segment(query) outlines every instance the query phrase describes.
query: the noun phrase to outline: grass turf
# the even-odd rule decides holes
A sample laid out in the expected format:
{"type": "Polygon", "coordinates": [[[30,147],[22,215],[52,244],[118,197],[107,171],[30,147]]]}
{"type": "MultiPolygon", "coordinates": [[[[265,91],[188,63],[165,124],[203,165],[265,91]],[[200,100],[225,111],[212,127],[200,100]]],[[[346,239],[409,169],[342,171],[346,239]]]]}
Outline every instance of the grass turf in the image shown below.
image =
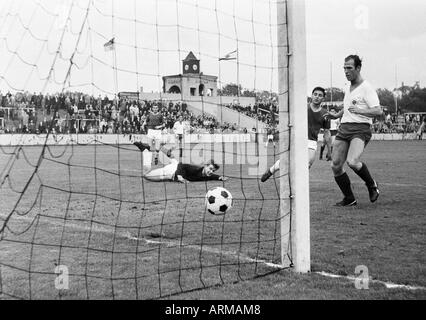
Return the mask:
{"type": "MultiPolygon", "coordinates": [[[[330,279],[315,273],[300,275],[270,267],[255,259],[276,263],[280,262],[280,245],[278,199],[278,180],[272,179],[264,184],[248,174],[249,164],[224,165],[219,172],[232,177],[224,186],[234,195],[234,207],[226,216],[216,217],[204,212],[204,195],[207,190],[223,183],[213,182],[184,185],[172,183],[149,183],[141,179],[142,160],[140,152],[132,146],[90,146],[49,147],[45,151],[43,163],[36,165],[42,148],[25,146],[9,171],[10,160],[14,158],[14,148],[3,148],[0,153],[2,184],[0,223],[4,224],[10,212],[14,212],[0,241],[1,292],[5,298],[43,299],[47,298],[82,299],[149,299],[153,298],[208,299],[425,299],[425,290],[387,289],[379,283],[370,284],[368,291],[355,289],[353,282],[343,279],[330,279]],[[68,290],[56,290],[54,268],[59,264],[69,267],[70,281],[68,290]]],[[[377,203],[371,204],[365,187],[356,175],[349,172],[359,204],[354,208],[335,208],[331,206],[342,197],[330,173],[329,162],[317,160],[310,172],[311,228],[312,271],[324,271],[341,275],[353,275],[356,266],[365,264],[372,279],[426,287],[424,247],[426,243],[424,209],[426,144],[422,141],[380,142],[372,141],[368,147],[363,158],[380,187],[381,194],[377,203]]],[[[229,155],[220,151],[213,155],[220,161],[229,155]]],[[[244,162],[231,155],[233,163],[244,162]]],[[[271,155],[267,163],[272,164],[274,159],[271,155]]]]}

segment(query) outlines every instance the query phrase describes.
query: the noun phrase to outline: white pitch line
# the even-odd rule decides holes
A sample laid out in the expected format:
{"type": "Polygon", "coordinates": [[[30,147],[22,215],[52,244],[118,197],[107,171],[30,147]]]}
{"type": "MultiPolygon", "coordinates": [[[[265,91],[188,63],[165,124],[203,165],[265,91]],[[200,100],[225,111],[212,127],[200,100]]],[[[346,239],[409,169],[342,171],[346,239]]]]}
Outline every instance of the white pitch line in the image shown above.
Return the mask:
{"type": "MultiPolygon", "coordinates": [[[[155,240],[144,238],[139,238],[131,235],[129,231],[125,233],[116,233],[119,237],[136,241],[142,241],[148,244],[154,244],[165,245],[169,247],[179,247],[201,251],[215,254],[219,254],[254,263],[260,263],[272,268],[281,269],[286,268],[281,265],[259,259],[252,258],[237,252],[216,249],[208,246],[193,245],[189,245],[176,241],[155,240]]],[[[412,291],[415,290],[426,290],[426,287],[396,284],[391,282],[387,282],[375,279],[369,279],[370,282],[384,285],[388,289],[403,289],[412,291]]],[[[67,223],[66,226],[79,230],[97,232],[109,234],[113,235],[112,231],[102,227],[91,227],[93,228],[86,227],[73,223],[67,223]]],[[[343,276],[325,272],[323,271],[312,272],[312,273],[331,278],[345,279],[353,282],[358,278],[354,276],[343,276]]],[[[46,223],[56,226],[62,226],[61,224],[50,221],[46,223]]],[[[31,221],[31,218],[24,216],[19,216],[20,219],[31,221]]]]}
{"type": "MultiPolygon", "coordinates": [[[[237,252],[216,249],[208,246],[190,245],[176,241],[164,240],[161,241],[144,238],[139,238],[131,235],[130,232],[121,233],[116,231],[116,236],[130,240],[138,241],[142,241],[148,244],[156,244],[165,245],[169,247],[181,247],[184,249],[186,248],[204,252],[216,254],[220,254],[242,260],[247,262],[260,263],[264,264],[269,267],[281,269],[285,268],[281,265],[272,263],[264,260],[252,258],[237,252]]],[[[112,230],[105,228],[97,226],[92,226],[92,228],[79,225],[79,224],[67,222],[65,227],[70,227],[77,230],[84,231],[89,231],[110,234],[110,235],[114,234],[112,230]]],[[[61,227],[64,225],[48,220],[44,222],[54,226],[61,227]]],[[[32,218],[20,215],[18,219],[24,220],[31,221],[37,217],[32,218]]],[[[111,226],[111,229],[115,228],[111,226]]]]}
{"type": "MultiPolygon", "coordinates": [[[[369,282],[374,283],[381,284],[385,286],[386,288],[391,289],[396,289],[415,290],[426,290],[426,287],[419,286],[415,286],[396,284],[391,282],[387,282],[375,279],[374,279],[369,278],[369,282]]],[[[323,276],[331,278],[337,278],[344,279],[355,282],[358,278],[354,276],[343,276],[325,272],[321,271],[322,272],[312,272],[314,273],[323,276]]]]}
{"type": "Polygon", "coordinates": [[[282,265],[276,264],[259,259],[251,258],[245,255],[232,251],[221,250],[206,246],[192,245],[186,245],[182,243],[178,242],[168,241],[160,241],[150,240],[142,237],[142,239],[135,237],[128,238],[132,240],[144,241],[149,244],[149,243],[158,244],[165,244],[168,246],[174,247],[182,246],[182,248],[194,249],[198,251],[202,251],[222,255],[229,256],[250,262],[257,263],[262,263],[269,267],[281,269],[285,269],[282,265]]]}
{"type": "MultiPolygon", "coordinates": [[[[229,251],[223,251],[213,248],[203,246],[203,247],[195,245],[186,245],[183,247],[191,249],[202,250],[211,253],[220,254],[235,257],[235,259],[238,255],[240,259],[245,260],[249,262],[262,263],[270,267],[274,268],[283,269],[283,266],[258,259],[254,259],[244,255],[239,254],[235,252],[229,251]]],[[[372,283],[376,283],[384,285],[386,288],[391,289],[419,290],[426,290],[426,287],[416,286],[403,285],[397,284],[390,282],[385,282],[380,280],[374,279],[368,280],[372,283]]],[[[342,276],[321,271],[322,272],[312,272],[326,277],[335,278],[346,279],[355,282],[358,278],[354,276],[342,276]]],[[[139,239],[136,237],[132,237],[131,240],[142,240],[148,243],[161,244],[165,244],[169,246],[178,246],[181,244],[179,242],[167,241],[159,241],[144,239],[146,238],[139,239]]]]}
{"type": "MultiPolygon", "coordinates": [[[[426,188],[426,185],[416,184],[410,184],[392,183],[382,182],[378,181],[379,187],[380,189],[380,185],[399,187],[419,188],[426,188]]],[[[310,179],[310,182],[321,183],[334,183],[334,180],[328,180],[314,179],[310,179]]],[[[364,183],[362,182],[355,181],[350,183],[355,184],[360,184],[364,185],[364,183]]]]}

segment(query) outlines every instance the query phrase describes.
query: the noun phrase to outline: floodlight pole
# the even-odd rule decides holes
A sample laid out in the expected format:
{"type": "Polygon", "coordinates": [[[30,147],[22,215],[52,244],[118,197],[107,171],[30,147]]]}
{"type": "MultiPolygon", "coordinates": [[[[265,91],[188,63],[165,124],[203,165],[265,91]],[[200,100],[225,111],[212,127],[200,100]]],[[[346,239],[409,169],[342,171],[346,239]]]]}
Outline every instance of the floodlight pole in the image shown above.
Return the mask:
{"type": "Polygon", "coordinates": [[[289,0],[284,2],[277,2],[278,42],[278,69],[279,103],[280,115],[279,119],[280,131],[280,145],[281,149],[280,156],[280,199],[281,221],[281,238],[282,264],[287,259],[288,247],[284,234],[288,228],[287,221],[284,217],[290,210],[290,252],[295,272],[305,273],[310,271],[310,230],[309,207],[309,174],[308,163],[307,120],[306,51],[305,22],[305,0],[289,0]],[[289,136],[289,142],[286,141],[286,131],[289,136]],[[288,176],[284,173],[289,171],[288,176]],[[290,188],[288,192],[288,184],[290,188]]]}

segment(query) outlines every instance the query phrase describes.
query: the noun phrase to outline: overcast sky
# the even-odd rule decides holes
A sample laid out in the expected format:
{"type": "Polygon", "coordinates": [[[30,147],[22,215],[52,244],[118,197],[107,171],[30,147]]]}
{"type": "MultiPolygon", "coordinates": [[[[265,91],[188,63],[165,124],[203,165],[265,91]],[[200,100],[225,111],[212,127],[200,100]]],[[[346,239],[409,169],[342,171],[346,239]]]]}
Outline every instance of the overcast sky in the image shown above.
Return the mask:
{"type": "Polygon", "coordinates": [[[330,81],[326,74],[332,64],[333,85],[340,87],[344,85],[343,62],[345,56],[351,53],[359,54],[364,60],[363,75],[376,87],[394,88],[396,80],[411,85],[418,81],[422,87],[426,86],[426,0],[365,0],[361,1],[351,0],[307,0],[306,5],[308,79],[310,86],[326,81],[330,81]],[[369,19],[362,19],[363,14],[367,15],[369,19]]]}
{"type": "MultiPolygon", "coordinates": [[[[0,0],[0,91],[21,90],[55,92],[63,89],[112,94],[117,90],[135,91],[142,86],[147,91],[161,91],[162,76],[182,73],[182,61],[191,50],[201,61],[201,72],[219,76],[220,84],[240,82],[243,87],[277,91],[277,61],[276,8],[275,1],[257,0],[114,0],[0,0]],[[238,61],[217,61],[219,57],[238,48],[238,61]],[[114,36],[117,43],[115,52],[104,52],[103,44],[114,36]]],[[[375,86],[393,89],[397,81],[410,85],[419,80],[421,86],[426,86],[426,0],[398,0],[394,1],[376,0],[306,0],[307,84],[308,93],[315,85],[342,87],[346,84],[342,68],[345,55],[357,53],[364,59],[363,75],[375,86]]]]}

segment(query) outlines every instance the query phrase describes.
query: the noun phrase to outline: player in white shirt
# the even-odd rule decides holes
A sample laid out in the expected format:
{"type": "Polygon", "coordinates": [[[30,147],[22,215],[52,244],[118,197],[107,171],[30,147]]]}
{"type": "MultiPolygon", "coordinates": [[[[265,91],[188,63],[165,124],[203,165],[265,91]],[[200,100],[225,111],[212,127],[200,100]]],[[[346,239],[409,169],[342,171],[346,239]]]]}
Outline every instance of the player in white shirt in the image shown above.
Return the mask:
{"type": "Polygon", "coordinates": [[[336,206],[353,206],[358,203],[352,191],[351,184],[349,177],[343,168],[345,163],[365,182],[369,192],[370,201],[375,202],[379,196],[379,192],[377,183],[371,176],[365,163],[359,161],[362,154],[372,135],[371,130],[372,120],[374,117],[382,115],[383,112],[376,92],[369,82],[364,80],[360,74],[362,63],[361,59],[356,55],[351,55],[345,58],[344,67],[345,76],[350,83],[345,92],[344,103],[344,109],[337,113],[328,112],[328,117],[332,119],[337,119],[341,117],[340,125],[333,145],[332,160],[332,169],[336,182],[344,195],[344,199],[336,204],[336,206]]]}
{"type": "Polygon", "coordinates": [[[175,147],[178,147],[180,151],[180,157],[182,157],[182,142],[185,129],[186,126],[184,122],[183,123],[183,119],[182,115],[179,115],[178,120],[174,123],[173,127],[173,131],[174,133],[176,138],[176,142],[175,147]]]}

